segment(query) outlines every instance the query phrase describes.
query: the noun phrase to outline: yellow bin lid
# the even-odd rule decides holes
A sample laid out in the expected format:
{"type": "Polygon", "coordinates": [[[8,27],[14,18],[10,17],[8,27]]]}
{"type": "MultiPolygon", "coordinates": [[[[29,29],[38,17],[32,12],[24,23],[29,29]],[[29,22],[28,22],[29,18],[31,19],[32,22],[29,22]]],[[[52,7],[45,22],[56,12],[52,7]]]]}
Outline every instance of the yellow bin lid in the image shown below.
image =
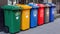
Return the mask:
{"type": "Polygon", "coordinates": [[[32,7],[25,4],[15,4],[18,6],[23,8],[24,9],[31,9],[32,7]]]}

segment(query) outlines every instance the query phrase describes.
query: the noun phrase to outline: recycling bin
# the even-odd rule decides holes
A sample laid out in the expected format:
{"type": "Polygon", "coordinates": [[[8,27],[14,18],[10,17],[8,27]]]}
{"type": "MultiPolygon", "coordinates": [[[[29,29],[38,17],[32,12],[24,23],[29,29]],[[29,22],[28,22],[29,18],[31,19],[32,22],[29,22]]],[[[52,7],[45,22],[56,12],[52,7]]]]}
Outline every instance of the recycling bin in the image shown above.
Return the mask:
{"type": "Polygon", "coordinates": [[[39,6],[38,11],[38,25],[43,25],[44,23],[44,11],[45,7],[44,4],[36,4],[39,6]]]}
{"type": "Polygon", "coordinates": [[[54,13],[56,9],[54,8],[56,8],[55,4],[52,3],[48,3],[51,5],[50,10],[50,14],[49,21],[52,22],[54,21],[54,13]]]}
{"type": "Polygon", "coordinates": [[[45,24],[49,23],[49,15],[50,9],[50,5],[46,3],[45,6],[45,13],[44,11],[45,16],[44,14],[45,18],[44,16],[45,20],[44,19],[45,23],[45,24]]]}
{"type": "Polygon", "coordinates": [[[24,4],[15,4],[20,7],[21,5],[22,9],[22,16],[21,20],[22,18],[21,23],[21,30],[28,30],[30,27],[30,9],[33,8],[29,6],[24,4]]]}
{"type": "Polygon", "coordinates": [[[0,6],[0,31],[2,31],[4,27],[4,12],[2,8],[0,6]]]}
{"type": "Polygon", "coordinates": [[[34,3],[29,3],[28,5],[32,7],[30,14],[30,27],[33,28],[37,26],[37,17],[38,13],[37,15],[38,9],[39,7],[34,3]]]}
{"type": "MultiPolygon", "coordinates": [[[[9,33],[15,33],[20,31],[20,24],[21,20],[20,22],[21,17],[20,19],[21,15],[21,8],[20,8],[17,6],[10,5],[6,5],[2,7],[4,10],[4,14],[5,22],[5,26],[8,30],[9,33]]],[[[6,32],[5,30],[4,32],[6,32]]]]}

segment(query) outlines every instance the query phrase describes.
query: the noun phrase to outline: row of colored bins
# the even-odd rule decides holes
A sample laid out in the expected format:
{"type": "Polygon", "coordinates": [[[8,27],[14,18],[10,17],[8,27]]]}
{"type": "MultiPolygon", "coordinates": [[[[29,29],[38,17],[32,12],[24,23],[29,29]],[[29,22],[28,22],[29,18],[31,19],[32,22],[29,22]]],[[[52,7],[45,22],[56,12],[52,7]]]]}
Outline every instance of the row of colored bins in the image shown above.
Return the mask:
{"type": "MultiPolygon", "coordinates": [[[[54,4],[45,4],[44,6],[43,4],[35,4],[35,3],[30,3],[28,5],[25,5],[25,4],[17,4],[17,6],[13,6],[12,5],[10,6],[10,5],[7,5],[2,7],[4,9],[4,12],[2,11],[4,13],[1,13],[0,15],[3,15],[3,16],[0,17],[3,17],[3,18],[1,19],[2,20],[2,22],[0,22],[1,23],[1,27],[2,27],[1,30],[4,26],[3,26],[5,24],[5,26],[7,28],[3,29],[5,32],[15,33],[20,31],[20,28],[21,30],[26,30],[29,29],[31,27],[33,28],[33,27],[36,27],[37,25],[41,25],[44,24],[44,21],[45,21],[45,23],[49,22],[50,21],[51,22],[51,21],[54,21],[54,9],[55,7],[54,4]],[[4,21],[2,19],[4,18],[4,21]],[[2,23],[2,22],[5,22],[5,23],[2,23]],[[45,5],[47,5],[45,6],[45,5]],[[49,5],[51,5],[49,6],[49,5]],[[28,6],[29,5],[29,6],[28,6]],[[47,7],[46,6],[47,6],[47,7]],[[3,14],[4,14],[4,15],[3,14]],[[4,16],[4,17],[3,17],[4,16]],[[44,18],[45,17],[45,18],[44,18]],[[3,26],[3,27],[2,27],[3,26]]],[[[2,9],[1,9],[2,10],[2,9]]]]}
{"type": "Polygon", "coordinates": [[[55,5],[51,3],[40,4],[30,3],[27,5],[32,6],[32,7],[30,15],[30,26],[31,28],[36,26],[38,25],[36,24],[41,25],[45,23],[52,22],[54,21],[54,12],[55,8],[54,10],[55,6],[55,5]],[[37,17],[38,15],[38,19],[37,17]]]}

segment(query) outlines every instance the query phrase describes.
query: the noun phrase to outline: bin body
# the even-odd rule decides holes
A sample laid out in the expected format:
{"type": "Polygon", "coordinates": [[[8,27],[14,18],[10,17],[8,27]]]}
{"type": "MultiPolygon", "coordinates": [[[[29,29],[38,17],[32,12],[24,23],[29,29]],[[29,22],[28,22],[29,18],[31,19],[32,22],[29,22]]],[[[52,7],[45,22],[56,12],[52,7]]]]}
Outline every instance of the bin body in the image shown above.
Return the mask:
{"type": "Polygon", "coordinates": [[[21,15],[20,17],[21,13],[22,12],[20,12],[18,7],[17,6],[13,6],[5,5],[7,6],[3,6],[4,12],[5,21],[5,25],[8,29],[10,33],[15,33],[20,31],[20,19],[21,15]]]}
{"type": "Polygon", "coordinates": [[[31,3],[27,4],[32,7],[30,14],[30,27],[32,28],[37,26],[37,18],[38,6],[35,4],[31,3]]]}
{"type": "Polygon", "coordinates": [[[49,23],[49,18],[50,6],[49,4],[45,4],[45,13],[44,11],[45,15],[45,24],[48,23],[49,23]]]}
{"type": "Polygon", "coordinates": [[[45,8],[43,4],[36,4],[39,6],[38,13],[38,25],[40,25],[44,24],[44,10],[45,8]]]}
{"type": "Polygon", "coordinates": [[[52,22],[54,21],[54,12],[56,9],[55,10],[55,5],[51,3],[50,6],[51,4],[50,11],[50,16],[49,21],[52,22]]]}
{"type": "Polygon", "coordinates": [[[0,6],[0,31],[2,31],[4,27],[4,12],[2,8],[0,6]]]}
{"type": "Polygon", "coordinates": [[[30,28],[30,10],[23,10],[22,13],[22,21],[21,26],[21,30],[26,30],[30,28]]]}
{"type": "Polygon", "coordinates": [[[21,6],[23,10],[22,11],[22,16],[21,20],[22,18],[21,23],[21,30],[26,30],[30,28],[30,11],[31,7],[27,5],[23,4],[17,4],[17,6],[21,6]]]}
{"type": "Polygon", "coordinates": [[[33,28],[31,27],[36,27],[37,25],[37,12],[38,10],[34,8],[35,9],[31,9],[30,18],[30,27],[33,28]]]}

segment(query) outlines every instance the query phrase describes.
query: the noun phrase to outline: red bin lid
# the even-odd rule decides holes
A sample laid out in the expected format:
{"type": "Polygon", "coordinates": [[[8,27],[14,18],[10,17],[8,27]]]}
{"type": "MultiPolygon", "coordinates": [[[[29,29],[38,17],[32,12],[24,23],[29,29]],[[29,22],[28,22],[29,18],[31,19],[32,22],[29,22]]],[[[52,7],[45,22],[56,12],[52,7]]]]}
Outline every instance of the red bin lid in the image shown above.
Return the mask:
{"type": "Polygon", "coordinates": [[[37,4],[37,6],[41,7],[45,7],[45,5],[43,4],[37,4]]]}

